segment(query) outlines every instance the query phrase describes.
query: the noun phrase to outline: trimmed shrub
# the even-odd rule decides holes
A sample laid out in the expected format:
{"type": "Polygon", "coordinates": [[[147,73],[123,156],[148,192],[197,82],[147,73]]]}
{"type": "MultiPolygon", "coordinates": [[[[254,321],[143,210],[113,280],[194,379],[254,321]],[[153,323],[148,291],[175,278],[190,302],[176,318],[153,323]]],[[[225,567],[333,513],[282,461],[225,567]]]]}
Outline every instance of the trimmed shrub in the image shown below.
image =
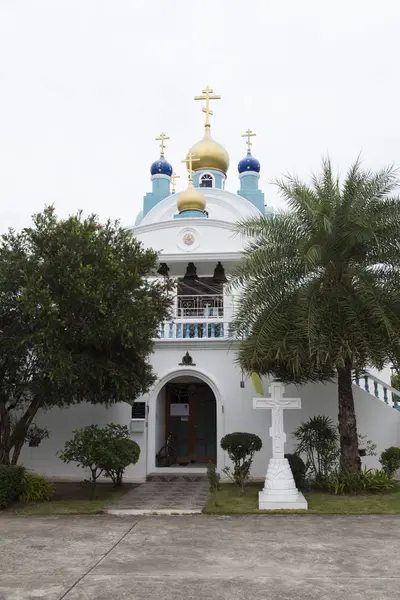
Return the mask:
{"type": "Polygon", "coordinates": [[[101,463],[107,476],[111,478],[115,486],[121,485],[124,471],[129,464],[136,464],[140,456],[140,447],[135,441],[128,438],[116,438],[114,439],[110,439],[106,449],[107,457],[105,461],[101,463]]]}
{"type": "Polygon", "coordinates": [[[221,441],[221,448],[227,452],[234,465],[233,473],[229,466],[222,470],[239,488],[241,495],[245,495],[246,486],[250,480],[250,472],[255,452],[261,450],[262,446],[262,440],[256,435],[251,433],[241,432],[234,432],[223,437],[221,441]]]}
{"type": "Polygon", "coordinates": [[[55,492],[54,485],[49,481],[45,475],[38,473],[25,471],[24,475],[22,492],[19,495],[19,500],[23,502],[48,501],[54,496],[55,492]]]}
{"type": "Polygon", "coordinates": [[[23,487],[23,481],[25,470],[23,466],[17,465],[0,465],[0,509],[6,508],[9,505],[15,500],[16,500],[23,487]]]}
{"type": "Polygon", "coordinates": [[[400,467],[400,448],[392,446],[382,452],[379,460],[385,473],[391,478],[400,467]]]}
{"type": "Polygon", "coordinates": [[[388,491],[394,488],[395,481],[382,470],[365,469],[359,472],[349,473],[336,471],[330,474],[326,481],[326,488],[336,495],[342,495],[362,493],[371,493],[388,491]]]}
{"type": "Polygon", "coordinates": [[[288,460],[296,485],[298,489],[303,489],[305,484],[305,480],[307,468],[304,462],[300,456],[296,454],[285,454],[285,458],[288,460]]]}

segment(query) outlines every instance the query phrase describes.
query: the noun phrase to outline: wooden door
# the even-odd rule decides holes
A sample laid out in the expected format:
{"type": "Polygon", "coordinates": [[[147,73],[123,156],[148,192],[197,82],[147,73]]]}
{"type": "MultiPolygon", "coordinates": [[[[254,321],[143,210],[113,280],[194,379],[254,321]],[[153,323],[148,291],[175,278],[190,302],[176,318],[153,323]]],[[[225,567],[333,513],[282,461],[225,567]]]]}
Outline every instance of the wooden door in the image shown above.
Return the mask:
{"type": "Polygon", "coordinates": [[[195,463],[208,463],[209,461],[216,462],[216,405],[215,398],[211,389],[207,386],[200,386],[193,398],[190,398],[191,425],[192,445],[194,456],[195,463]]]}
{"type": "Polygon", "coordinates": [[[198,384],[194,390],[189,384],[167,385],[166,424],[166,437],[171,430],[173,437],[173,443],[177,451],[177,463],[183,465],[216,462],[216,403],[213,391],[206,385],[198,384]]]}
{"type": "Polygon", "coordinates": [[[189,464],[192,458],[191,454],[192,440],[190,421],[190,408],[187,386],[179,385],[167,385],[166,406],[166,421],[165,440],[171,431],[173,435],[173,445],[177,452],[177,463],[182,464],[186,463],[189,464]],[[181,404],[181,410],[178,409],[181,404]]]}

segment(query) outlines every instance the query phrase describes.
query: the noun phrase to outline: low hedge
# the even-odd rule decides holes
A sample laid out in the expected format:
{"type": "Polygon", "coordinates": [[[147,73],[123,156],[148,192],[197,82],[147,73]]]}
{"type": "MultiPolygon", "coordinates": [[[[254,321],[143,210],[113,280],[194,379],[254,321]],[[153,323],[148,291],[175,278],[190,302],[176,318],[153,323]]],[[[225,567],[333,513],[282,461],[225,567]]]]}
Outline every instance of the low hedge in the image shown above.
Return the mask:
{"type": "Polygon", "coordinates": [[[53,484],[49,481],[45,475],[38,473],[26,471],[24,474],[24,478],[22,491],[19,495],[19,501],[26,502],[49,501],[55,494],[55,489],[53,484]]]}
{"type": "Polygon", "coordinates": [[[25,470],[23,466],[15,465],[0,465],[0,509],[4,509],[16,499],[22,491],[24,483],[24,476],[25,470]]]}

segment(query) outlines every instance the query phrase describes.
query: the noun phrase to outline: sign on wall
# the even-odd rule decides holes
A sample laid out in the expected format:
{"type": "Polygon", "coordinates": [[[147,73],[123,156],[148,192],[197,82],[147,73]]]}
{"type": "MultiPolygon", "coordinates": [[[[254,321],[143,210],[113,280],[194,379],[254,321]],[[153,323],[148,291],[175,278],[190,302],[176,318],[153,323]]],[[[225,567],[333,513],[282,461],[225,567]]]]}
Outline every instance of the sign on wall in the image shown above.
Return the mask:
{"type": "Polygon", "coordinates": [[[189,404],[179,403],[171,403],[170,408],[170,416],[183,417],[188,417],[189,415],[189,404]]]}

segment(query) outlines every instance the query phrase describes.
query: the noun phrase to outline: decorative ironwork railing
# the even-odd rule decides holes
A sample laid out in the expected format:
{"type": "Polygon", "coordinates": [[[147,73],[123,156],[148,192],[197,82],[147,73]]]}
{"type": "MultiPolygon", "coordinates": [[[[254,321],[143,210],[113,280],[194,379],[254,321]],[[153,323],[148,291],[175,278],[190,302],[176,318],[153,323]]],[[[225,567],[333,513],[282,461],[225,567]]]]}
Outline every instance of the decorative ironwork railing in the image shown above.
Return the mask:
{"type": "Polygon", "coordinates": [[[400,392],[375,376],[367,372],[355,377],[354,380],[355,384],[385,403],[394,408],[400,411],[400,392]]]}
{"type": "Polygon", "coordinates": [[[208,295],[177,295],[176,314],[177,318],[191,319],[194,318],[206,318],[224,317],[224,296],[221,294],[212,294],[208,295]]]}

